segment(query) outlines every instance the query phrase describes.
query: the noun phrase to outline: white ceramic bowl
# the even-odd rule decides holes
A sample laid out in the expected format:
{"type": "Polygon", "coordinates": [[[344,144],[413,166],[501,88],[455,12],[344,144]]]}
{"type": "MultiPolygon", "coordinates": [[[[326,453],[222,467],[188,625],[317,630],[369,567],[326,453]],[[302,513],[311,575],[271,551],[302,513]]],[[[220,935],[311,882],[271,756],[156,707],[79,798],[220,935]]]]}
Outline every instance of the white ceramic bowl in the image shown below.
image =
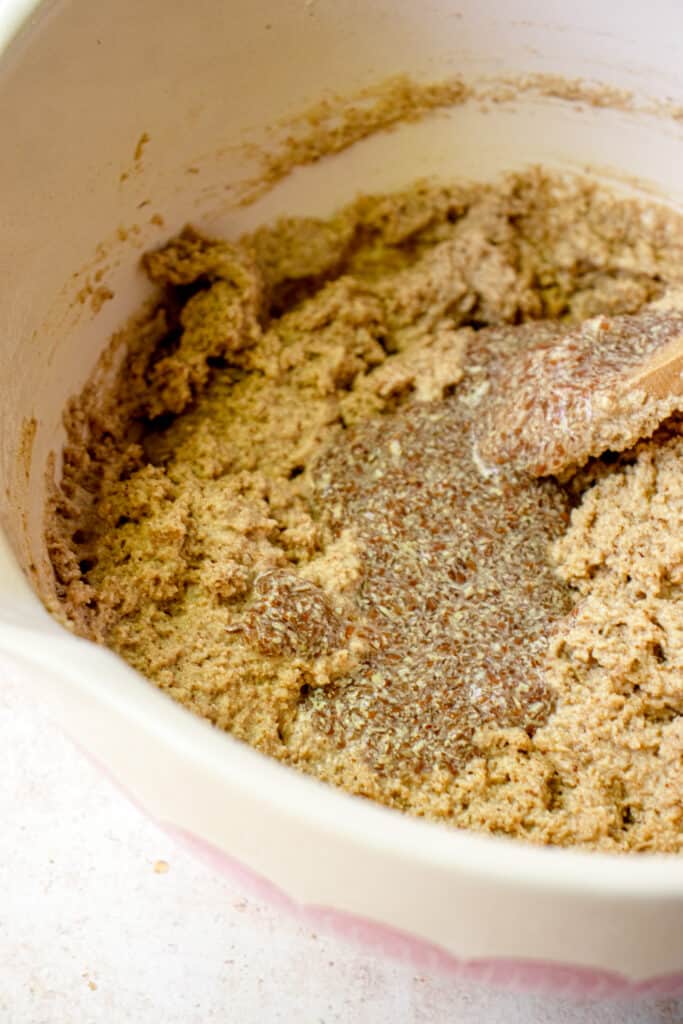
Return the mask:
{"type": "Polygon", "coordinates": [[[683,9],[674,2],[498,0],[249,0],[115,0],[0,0],[0,518],[0,646],[6,671],[21,672],[51,703],[63,727],[156,819],[208,849],[223,864],[240,865],[293,902],[414,959],[523,985],[548,982],[593,992],[683,990],[683,858],[606,856],[531,847],[428,825],[324,787],[246,748],[176,706],[109,652],[72,637],[47,615],[29,583],[28,568],[46,564],[41,529],[47,454],[61,448],[63,404],[82,385],[107,339],[148,294],[138,254],[188,221],[233,235],[280,212],[327,213],[357,191],[390,189],[423,174],[482,177],[537,161],[637,178],[675,203],[683,199],[683,124],[676,119],[532,97],[484,113],[477,105],[461,107],[364,142],[342,155],[296,172],[251,208],[233,209],[230,188],[255,171],[237,145],[244,137],[267,142],[268,126],[319,98],[325,90],[351,91],[400,71],[427,79],[541,71],[600,80],[647,99],[683,101],[683,72],[680,55],[683,9]],[[95,313],[87,291],[104,283],[115,295],[95,313]]]}

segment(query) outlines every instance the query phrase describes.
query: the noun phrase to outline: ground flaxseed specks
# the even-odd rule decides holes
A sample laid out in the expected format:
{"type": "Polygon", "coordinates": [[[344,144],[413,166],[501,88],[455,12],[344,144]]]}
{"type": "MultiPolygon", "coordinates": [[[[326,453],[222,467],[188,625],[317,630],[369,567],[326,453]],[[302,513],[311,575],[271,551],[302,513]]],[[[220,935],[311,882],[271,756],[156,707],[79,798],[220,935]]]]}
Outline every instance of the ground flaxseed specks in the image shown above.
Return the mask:
{"type": "Polygon", "coordinates": [[[473,457],[470,389],[465,385],[459,394],[444,401],[408,407],[389,418],[370,420],[346,432],[313,469],[316,506],[329,519],[334,533],[354,525],[362,552],[363,572],[357,602],[363,619],[371,628],[370,650],[352,677],[339,679],[330,689],[311,692],[312,722],[342,745],[353,744],[374,766],[390,772],[394,764],[412,765],[417,773],[444,766],[456,773],[473,753],[473,735],[482,724],[515,725],[532,732],[547,719],[554,701],[543,672],[549,633],[572,605],[568,589],[557,577],[549,561],[549,546],[568,526],[568,501],[563,491],[551,481],[533,481],[505,469],[483,477],[473,457]]]}
{"type": "MultiPolygon", "coordinates": [[[[488,378],[490,386],[477,426],[477,445],[480,456],[502,466],[511,463],[534,476],[565,476],[583,466],[590,458],[611,450],[620,452],[652,434],[658,425],[681,406],[680,386],[675,383],[670,393],[650,394],[628,383],[642,366],[655,365],[657,356],[683,337],[683,315],[670,311],[648,311],[633,315],[594,317],[577,326],[551,325],[548,337],[538,338],[535,330],[525,329],[530,344],[509,351],[491,364],[488,378]]],[[[495,345],[495,328],[491,341],[495,345]]]]}

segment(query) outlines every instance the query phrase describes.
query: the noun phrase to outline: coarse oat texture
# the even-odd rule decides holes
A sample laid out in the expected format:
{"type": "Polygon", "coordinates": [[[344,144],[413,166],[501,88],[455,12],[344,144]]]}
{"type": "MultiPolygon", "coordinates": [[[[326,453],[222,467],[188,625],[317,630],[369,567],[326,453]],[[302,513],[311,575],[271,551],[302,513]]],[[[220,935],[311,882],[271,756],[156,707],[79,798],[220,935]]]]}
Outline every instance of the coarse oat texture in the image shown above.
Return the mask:
{"type": "MultiPolygon", "coordinates": [[[[611,195],[589,181],[532,169],[489,185],[419,183],[395,195],[360,198],[329,221],[284,219],[232,244],[188,229],[145,258],[145,269],[161,289],[157,306],[128,331],[126,353],[108,393],[92,385],[68,408],[63,473],[49,504],[46,535],[56,580],[55,608],[78,634],[110,646],[169,695],[270,756],[357,794],[432,820],[538,842],[617,851],[683,851],[683,436],[674,402],[657,410],[619,409],[620,421],[600,444],[556,416],[550,448],[544,419],[507,431],[500,401],[506,385],[523,389],[528,365],[539,401],[552,404],[553,366],[580,376],[584,351],[603,336],[643,336],[648,351],[666,331],[666,303],[683,279],[683,221],[668,209],[611,195]],[[503,462],[490,458],[492,423],[506,450],[503,462]],[[556,477],[542,474],[550,450],[556,477]]],[[[617,385],[620,369],[618,345],[604,363],[617,385]]],[[[580,394],[601,383],[585,378],[580,394]]]]}

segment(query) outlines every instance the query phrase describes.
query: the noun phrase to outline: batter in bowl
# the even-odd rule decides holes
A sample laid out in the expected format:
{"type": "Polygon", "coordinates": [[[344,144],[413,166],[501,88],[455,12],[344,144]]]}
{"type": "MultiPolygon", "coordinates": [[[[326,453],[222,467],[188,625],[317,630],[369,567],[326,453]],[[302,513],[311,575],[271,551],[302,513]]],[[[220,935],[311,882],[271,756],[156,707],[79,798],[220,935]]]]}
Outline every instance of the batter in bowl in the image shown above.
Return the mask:
{"type": "Polygon", "coordinates": [[[563,435],[561,422],[536,463],[500,412],[508,381],[524,398],[531,364],[534,390],[550,408],[554,381],[535,354],[556,342],[571,353],[622,338],[651,340],[678,320],[676,293],[683,277],[683,220],[666,208],[615,197],[590,181],[533,170],[487,185],[417,183],[400,194],[360,198],[329,221],[286,219],[231,244],[188,229],[145,258],[145,269],[161,289],[158,304],[131,332],[124,362],[109,393],[88,387],[66,413],[69,442],[46,522],[58,614],[79,634],[109,646],[174,698],[265,753],[338,786],[405,811],[465,827],[541,842],[613,850],[683,850],[683,441],[675,401],[614,423],[610,450],[563,435]]]}

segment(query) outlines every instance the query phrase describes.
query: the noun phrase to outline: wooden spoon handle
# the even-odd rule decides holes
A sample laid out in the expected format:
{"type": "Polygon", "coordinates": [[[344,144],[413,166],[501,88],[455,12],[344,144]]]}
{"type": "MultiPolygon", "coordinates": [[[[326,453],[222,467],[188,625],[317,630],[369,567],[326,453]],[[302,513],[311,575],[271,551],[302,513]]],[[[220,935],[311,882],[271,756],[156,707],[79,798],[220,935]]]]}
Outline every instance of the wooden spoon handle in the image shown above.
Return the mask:
{"type": "Polygon", "coordinates": [[[649,358],[627,381],[627,386],[629,390],[641,389],[653,398],[660,399],[675,395],[683,395],[683,333],[674,338],[649,358]]]}

